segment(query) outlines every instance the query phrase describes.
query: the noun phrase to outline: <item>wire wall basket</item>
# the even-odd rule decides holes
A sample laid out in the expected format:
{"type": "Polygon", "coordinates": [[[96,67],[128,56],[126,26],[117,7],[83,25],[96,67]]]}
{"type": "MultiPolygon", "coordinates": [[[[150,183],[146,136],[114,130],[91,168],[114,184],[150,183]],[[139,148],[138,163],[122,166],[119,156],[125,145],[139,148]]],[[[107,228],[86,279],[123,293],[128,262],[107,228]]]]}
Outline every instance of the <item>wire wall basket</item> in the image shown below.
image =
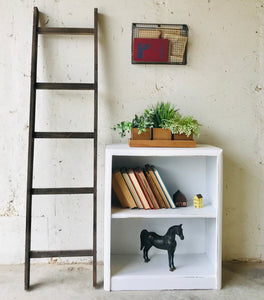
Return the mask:
{"type": "Polygon", "coordinates": [[[131,56],[132,64],[162,64],[187,65],[187,55],[188,33],[188,25],[170,24],[154,24],[136,23],[132,23],[132,51],[131,56]]]}

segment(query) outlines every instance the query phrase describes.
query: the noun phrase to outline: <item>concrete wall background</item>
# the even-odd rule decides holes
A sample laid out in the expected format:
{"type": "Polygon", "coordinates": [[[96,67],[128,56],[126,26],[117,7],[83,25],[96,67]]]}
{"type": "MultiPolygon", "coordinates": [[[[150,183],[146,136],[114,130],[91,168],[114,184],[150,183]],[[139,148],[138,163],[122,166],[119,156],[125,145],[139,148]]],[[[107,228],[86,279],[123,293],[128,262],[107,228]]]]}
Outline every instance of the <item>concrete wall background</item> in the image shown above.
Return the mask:
{"type": "MultiPolygon", "coordinates": [[[[22,263],[24,259],[24,238],[29,103],[32,21],[33,6],[38,6],[41,13],[41,23],[50,26],[93,26],[93,8],[98,7],[100,13],[99,22],[99,92],[98,231],[98,260],[103,258],[104,145],[121,140],[108,128],[119,121],[132,118],[135,113],[140,113],[147,105],[161,101],[169,101],[175,104],[183,114],[193,114],[203,125],[198,142],[215,145],[224,148],[223,258],[227,260],[234,259],[263,259],[264,251],[264,165],[263,54],[264,10],[262,0],[191,0],[183,1],[133,0],[96,1],[88,0],[40,0],[0,1],[0,33],[1,39],[0,56],[1,100],[0,119],[1,132],[0,139],[0,187],[0,263],[22,263]],[[189,32],[188,66],[130,65],[131,26],[132,22],[188,23],[189,32]]],[[[92,231],[90,219],[92,212],[89,199],[84,196],[74,196],[72,202],[69,196],[35,197],[33,209],[33,248],[38,249],[82,248],[91,247],[92,239],[89,235],[92,231]]],[[[34,177],[35,186],[41,187],[90,185],[93,179],[91,154],[92,145],[84,141],[47,141],[37,141],[34,177]]],[[[86,37],[47,37],[40,39],[38,75],[39,80],[79,82],[92,81],[92,45],[86,37]]],[[[91,130],[93,122],[88,113],[92,100],[92,93],[58,92],[38,92],[37,121],[37,130],[91,130]]]]}

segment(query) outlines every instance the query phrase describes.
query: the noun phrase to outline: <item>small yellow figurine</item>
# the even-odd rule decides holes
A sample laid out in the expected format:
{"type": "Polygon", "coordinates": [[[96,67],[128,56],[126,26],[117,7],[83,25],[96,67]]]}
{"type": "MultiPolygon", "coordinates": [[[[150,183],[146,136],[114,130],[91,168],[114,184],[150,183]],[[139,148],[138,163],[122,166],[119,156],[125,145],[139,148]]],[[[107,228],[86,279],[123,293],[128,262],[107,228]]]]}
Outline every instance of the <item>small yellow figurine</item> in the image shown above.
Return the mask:
{"type": "Polygon", "coordinates": [[[203,208],[203,198],[201,194],[196,194],[193,199],[194,207],[197,208],[203,208]]]}

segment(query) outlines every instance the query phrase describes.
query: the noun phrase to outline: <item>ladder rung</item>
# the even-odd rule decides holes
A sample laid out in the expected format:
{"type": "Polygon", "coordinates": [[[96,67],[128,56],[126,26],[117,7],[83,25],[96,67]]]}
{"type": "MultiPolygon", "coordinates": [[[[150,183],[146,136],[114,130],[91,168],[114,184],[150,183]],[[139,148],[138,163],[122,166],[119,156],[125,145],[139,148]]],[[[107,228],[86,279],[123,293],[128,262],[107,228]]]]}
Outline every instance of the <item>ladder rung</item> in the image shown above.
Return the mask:
{"type": "Polygon", "coordinates": [[[95,29],[93,28],[69,28],[51,27],[42,28],[44,27],[38,27],[38,34],[52,34],[75,35],[91,35],[95,33],[95,29]]]}
{"type": "Polygon", "coordinates": [[[41,258],[58,257],[69,257],[88,256],[93,256],[93,251],[91,250],[59,250],[55,251],[30,251],[30,258],[41,258]]]}
{"type": "Polygon", "coordinates": [[[91,139],[95,138],[95,133],[93,132],[35,132],[33,135],[34,138],[55,138],[74,139],[91,139]]]}
{"type": "Polygon", "coordinates": [[[53,194],[90,194],[94,193],[94,188],[90,187],[79,187],[77,188],[32,188],[31,192],[33,196],[34,195],[38,195],[53,194]]]}
{"type": "Polygon", "coordinates": [[[36,89],[40,89],[57,90],[95,90],[96,86],[94,83],[53,83],[37,82],[35,85],[36,89]]]}

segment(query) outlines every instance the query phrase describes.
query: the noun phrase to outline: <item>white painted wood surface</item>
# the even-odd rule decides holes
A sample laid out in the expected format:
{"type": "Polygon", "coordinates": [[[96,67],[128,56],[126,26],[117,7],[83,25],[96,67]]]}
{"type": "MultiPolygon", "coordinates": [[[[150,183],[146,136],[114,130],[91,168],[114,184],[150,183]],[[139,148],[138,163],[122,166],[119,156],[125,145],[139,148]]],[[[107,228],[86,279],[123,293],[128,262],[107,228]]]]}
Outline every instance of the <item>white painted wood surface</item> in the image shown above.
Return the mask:
{"type": "Polygon", "coordinates": [[[197,148],[131,148],[127,145],[120,144],[106,146],[105,191],[105,232],[104,255],[104,290],[111,290],[190,289],[221,289],[221,258],[222,194],[222,149],[206,145],[197,145],[197,148]],[[113,169],[121,166],[130,167],[142,166],[146,163],[154,164],[159,170],[171,194],[179,189],[184,193],[188,201],[188,208],[183,208],[153,210],[125,209],[111,207],[111,177],[113,169]],[[185,237],[184,241],[177,240],[178,245],[176,250],[175,259],[176,271],[169,272],[166,252],[153,248],[148,252],[152,260],[147,264],[143,262],[142,253],[139,249],[139,238],[140,230],[147,228],[160,234],[164,234],[167,227],[180,222],[183,224],[185,237]],[[192,197],[197,193],[203,193],[205,206],[201,209],[195,209],[192,204],[192,197]],[[181,266],[177,268],[179,261],[181,266]]]}
{"type": "Polygon", "coordinates": [[[205,218],[215,218],[217,213],[215,208],[211,205],[206,206],[202,209],[198,209],[193,207],[194,206],[181,207],[174,209],[153,209],[149,210],[137,209],[124,209],[117,207],[112,208],[112,218],[168,218],[178,218],[182,217],[187,218],[198,218],[196,217],[205,218]]]}
{"type": "Polygon", "coordinates": [[[216,279],[213,265],[206,255],[207,254],[181,254],[175,255],[175,262],[176,270],[173,272],[169,272],[167,263],[168,259],[167,254],[153,256],[149,263],[144,263],[143,258],[138,255],[112,255],[111,258],[112,263],[111,280],[111,290],[151,290],[174,289],[199,289],[201,285],[211,288],[211,284],[216,285],[216,279]]]}

